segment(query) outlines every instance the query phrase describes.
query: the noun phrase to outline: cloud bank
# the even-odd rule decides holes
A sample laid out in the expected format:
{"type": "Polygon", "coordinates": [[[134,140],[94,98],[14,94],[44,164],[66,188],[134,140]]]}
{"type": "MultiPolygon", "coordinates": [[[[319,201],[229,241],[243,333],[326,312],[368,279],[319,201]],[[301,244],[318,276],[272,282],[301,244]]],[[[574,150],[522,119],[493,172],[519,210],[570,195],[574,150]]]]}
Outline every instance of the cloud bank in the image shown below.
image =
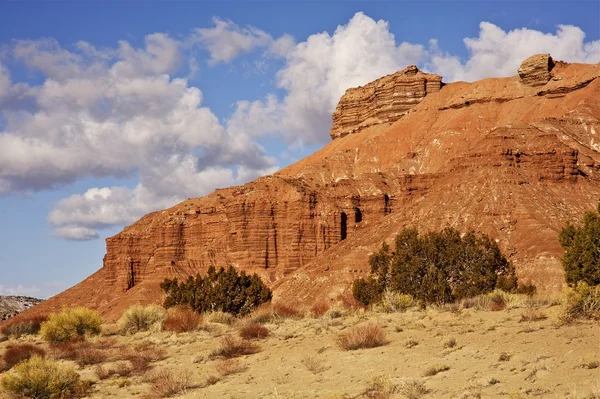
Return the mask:
{"type": "Polygon", "coordinates": [[[91,187],[84,192],[60,200],[49,213],[48,220],[55,228],[54,234],[72,240],[97,239],[99,229],[131,223],[147,212],[171,206],[185,198],[204,195],[216,188],[243,183],[278,169],[279,163],[258,144],[259,140],[271,137],[279,138],[292,147],[327,144],[332,112],[346,88],[360,85],[413,64],[443,76],[446,82],[514,75],[521,61],[534,53],[551,53],[554,58],[570,62],[600,63],[600,41],[585,41],[585,33],[578,27],[559,25],[553,34],[524,28],[508,31],[488,22],[481,22],[478,37],[463,39],[469,57],[463,58],[443,51],[434,38],[426,43],[409,43],[396,39],[385,20],[376,21],[360,12],[333,32],[316,33],[300,42],[285,34],[277,38],[255,27],[240,27],[230,20],[213,19],[214,27],[194,29],[185,39],[176,40],[163,33],[146,35],[144,46],[137,48],[122,40],[116,48],[96,48],[92,43],[80,42],[69,50],[53,39],[14,41],[9,52],[14,61],[43,77],[43,82],[37,85],[13,81],[8,67],[0,62],[0,194],[9,195],[56,189],[88,177],[125,179],[135,179],[135,186],[91,187]],[[262,98],[240,99],[229,116],[221,121],[203,102],[203,91],[179,75],[183,65],[188,64],[193,73],[204,61],[212,68],[257,55],[262,62],[276,61],[279,68],[274,76],[272,93],[262,98]],[[209,56],[206,60],[193,58],[198,48],[206,50],[209,56]]]}

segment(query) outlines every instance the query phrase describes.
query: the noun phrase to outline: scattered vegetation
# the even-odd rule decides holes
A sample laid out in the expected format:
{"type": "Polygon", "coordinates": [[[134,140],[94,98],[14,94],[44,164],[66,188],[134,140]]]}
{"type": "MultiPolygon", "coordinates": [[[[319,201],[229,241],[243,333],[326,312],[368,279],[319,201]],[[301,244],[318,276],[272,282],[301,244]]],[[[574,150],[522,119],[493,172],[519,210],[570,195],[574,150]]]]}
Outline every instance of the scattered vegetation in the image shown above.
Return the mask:
{"type": "Polygon", "coordinates": [[[517,287],[517,280],[512,266],[502,254],[496,242],[487,236],[470,231],[463,236],[455,229],[447,228],[439,232],[431,232],[421,236],[415,228],[405,228],[396,236],[394,252],[390,252],[389,246],[384,243],[381,249],[370,257],[370,262],[372,277],[354,281],[353,292],[355,298],[364,304],[373,304],[379,302],[386,290],[408,295],[423,303],[443,304],[489,292],[497,288],[513,292],[517,287]]]}
{"type": "Polygon", "coordinates": [[[211,353],[211,357],[215,357],[232,358],[257,353],[260,349],[259,345],[251,341],[244,339],[237,339],[229,335],[222,338],[220,342],[220,346],[216,350],[211,353]]]}
{"type": "Polygon", "coordinates": [[[47,320],[47,315],[20,315],[18,318],[9,320],[4,323],[0,329],[0,334],[7,337],[19,338],[20,337],[27,334],[32,335],[37,334],[40,330],[42,323],[47,320]]]}
{"type": "Polygon", "coordinates": [[[251,321],[241,326],[239,333],[240,337],[247,339],[255,339],[266,338],[270,333],[269,329],[258,323],[253,321],[251,321]]]}
{"type": "Polygon", "coordinates": [[[373,324],[369,324],[365,325],[350,328],[350,330],[339,334],[337,338],[337,342],[340,347],[345,350],[353,350],[367,348],[372,348],[382,346],[387,343],[385,333],[380,326],[373,324]]]}
{"type": "Polygon", "coordinates": [[[66,342],[81,339],[88,335],[97,335],[101,332],[102,319],[99,313],[91,309],[83,307],[76,307],[64,309],[59,314],[51,314],[46,321],[41,324],[40,333],[45,340],[52,342],[66,342]]]}
{"type": "Polygon", "coordinates": [[[528,308],[523,311],[519,320],[519,322],[532,322],[541,321],[547,319],[547,316],[543,313],[539,311],[534,309],[528,308]]]}
{"type": "Polygon", "coordinates": [[[327,313],[331,308],[331,306],[325,301],[320,301],[315,303],[314,303],[310,310],[313,317],[321,317],[327,313]]]}
{"type": "Polygon", "coordinates": [[[226,325],[233,325],[236,320],[235,316],[232,315],[232,314],[220,311],[216,311],[206,314],[206,319],[208,322],[221,324],[226,325]]]}
{"type": "Polygon", "coordinates": [[[167,308],[179,305],[185,305],[200,313],[212,311],[222,311],[237,315],[244,315],[248,314],[262,303],[270,302],[272,295],[271,291],[256,274],[249,276],[243,271],[239,273],[232,265],[227,270],[221,267],[218,271],[212,265],[205,276],[198,274],[195,278],[190,276],[186,282],[179,283],[177,279],[171,280],[166,277],[161,287],[167,295],[164,304],[167,308]]]}
{"type": "Polygon", "coordinates": [[[425,376],[433,376],[441,372],[442,372],[446,371],[450,369],[450,367],[444,364],[437,364],[432,366],[425,370],[426,371],[422,374],[425,376]]]}
{"type": "Polygon", "coordinates": [[[201,327],[203,320],[202,316],[188,307],[182,307],[178,306],[169,309],[164,324],[163,329],[169,331],[173,331],[178,333],[195,331],[201,327]]]}
{"type": "Polygon", "coordinates": [[[418,341],[414,339],[410,339],[405,342],[405,347],[407,348],[411,348],[418,345],[418,341]]]}
{"type": "Polygon", "coordinates": [[[36,355],[43,358],[46,354],[45,350],[33,344],[26,343],[24,344],[19,344],[8,346],[3,355],[0,364],[0,372],[10,369],[14,366],[21,362],[30,358],[36,355]]]}
{"type": "Polygon", "coordinates": [[[590,286],[600,285],[600,202],[596,211],[589,211],[585,212],[582,225],[578,226],[568,223],[561,231],[559,237],[561,246],[566,250],[563,259],[563,265],[565,272],[565,277],[566,281],[570,286],[575,287],[579,282],[583,282],[590,286]]]}
{"type": "Polygon", "coordinates": [[[117,324],[119,331],[123,334],[131,334],[143,331],[161,331],[164,323],[167,317],[165,309],[159,306],[153,305],[144,306],[138,305],[134,305],[126,310],[118,321],[117,324]]]}
{"type": "Polygon", "coordinates": [[[81,380],[78,374],[72,367],[59,364],[56,361],[41,357],[36,355],[16,365],[11,372],[4,374],[1,381],[1,385],[5,391],[17,397],[26,397],[40,399],[77,398],[85,396],[89,389],[89,384],[81,380]]]}

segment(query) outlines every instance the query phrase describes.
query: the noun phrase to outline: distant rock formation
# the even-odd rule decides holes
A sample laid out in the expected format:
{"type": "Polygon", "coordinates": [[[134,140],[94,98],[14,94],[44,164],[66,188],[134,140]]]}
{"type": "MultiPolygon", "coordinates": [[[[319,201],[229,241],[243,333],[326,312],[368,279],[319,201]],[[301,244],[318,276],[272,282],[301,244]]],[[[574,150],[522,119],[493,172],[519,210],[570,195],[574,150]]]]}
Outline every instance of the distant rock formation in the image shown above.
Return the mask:
{"type": "Polygon", "coordinates": [[[25,296],[4,296],[0,295],[0,321],[3,321],[15,316],[20,313],[35,306],[43,301],[43,300],[25,296]]]}
{"type": "Polygon", "coordinates": [[[555,64],[550,54],[538,54],[530,57],[523,61],[518,71],[518,73],[522,83],[531,86],[543,86],[552,78],[550,73],[555,64]]]}
{"type": "Polygon", "coordinates": [[[407,111],[422,101],[427,94],[439,91],[442,85],[442,77],[432,74],[423,73],[416,66],[412,65],[403,70],[376,80],[362,87],[348,89],[340,100],[333,114],[333,125],[330,131],[332,139],[343,137],[348,134],[355,133],[363,129],[376,124],[394,122],[404,115],[407,111]]]}
{"type": "Polygon", "coordinates": [[[171,208],[149,214],[109,239],[103,267],[83,282],[33,308],[34,312],[47,312],[72,304],[95,307],[109,319],[115,319],[132,303],[159,303],[163,298],[158,284],[166,277],[182,277],[204,271],[211,265],[224,266],[229,264],[251,273],[258,273],[272,288],[276,299],[300,304],[332,299],[347,290],[353,280],[369,274],[368,257],[384,240],[391,243],[398,231],[407,225],[428,231],[449,226],[465,231],[472,228],[492,236],[516,267],[520,281],[535,284],[540,291],[561,289],[564,282],[558,233],[567,220],[578,221],[585,210],[595,208],[600,196],[600,64],[570,64],[552,61],[547,54],[526,59],[516,76],[442,85],[440,76],[425,74],[412,67],[345,93],[333,116],[332,142],[321,150],[276,173],[239,187],[220,189],[205,197],[190,199],[171,208]]]}

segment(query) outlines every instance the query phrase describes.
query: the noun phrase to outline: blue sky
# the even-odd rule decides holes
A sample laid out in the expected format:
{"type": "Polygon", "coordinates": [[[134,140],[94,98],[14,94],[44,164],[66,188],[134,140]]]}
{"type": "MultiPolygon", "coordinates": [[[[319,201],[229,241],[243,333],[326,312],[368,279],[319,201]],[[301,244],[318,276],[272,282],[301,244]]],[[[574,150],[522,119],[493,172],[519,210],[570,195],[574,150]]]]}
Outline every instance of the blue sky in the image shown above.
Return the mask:
{"type": "Polygon", "coordinates": [[[217,187],[242,184],[266,173],[271,173],[329,143],[330,114],[344,90],[413,64],[443,76],[446,82],[514,75],[522,60],[533,53],[550,52],[555,58],[573,62],[600,62],[600,10],[598,1],[364,2],[252,2],[0,2],[0,294],[20,294],[47,297],[70,287],[101,267],[105,248],[104,240],[149,211],[167,207],[189,197],[205,195],[217,187]]]}

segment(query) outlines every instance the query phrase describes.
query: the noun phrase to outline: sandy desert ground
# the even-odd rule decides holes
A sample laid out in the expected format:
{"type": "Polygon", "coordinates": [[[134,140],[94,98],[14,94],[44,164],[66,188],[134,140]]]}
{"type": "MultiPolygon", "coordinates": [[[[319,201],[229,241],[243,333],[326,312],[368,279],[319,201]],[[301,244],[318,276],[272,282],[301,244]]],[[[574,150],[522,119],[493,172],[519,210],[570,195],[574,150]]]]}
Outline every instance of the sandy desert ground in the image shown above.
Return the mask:
{"type": "MultiPolygon", "coordinates": [[[[426,398],[600,398],[600,325],[593,321],[580,321],[567,325],[558,324],[559,306],[547,304],[541,305],[525,305],[497,311],[458,308],[421,310],[411,309],[405,312],[389,313],[369,311],[335,312],[319,317],[277,318],[264,324],[271,334],[266,338],[254,340],[258,346],[257,353],[226,360],[211,355],[225,336],[238,336],[241,321],[230,325],[205,321],[202,330],[188,333],[146,332],[128,336],[114,335],[92,338],[98,347],[116,353],[142,343],[165,349],[160,360],[153,362],[145,373],[128,377],[114,376],[100,380],[97,373],[98,365],[76,367],[83,378],[94,381],[91,398],[148,397],[153,378],[162,371],[169,370],[188,379],[186,389],[177,396],[184,398],[426,398]],[[338,344],[338,337],[356,326],[377,325],[385,332],[386,345],[369,349],[343,350],[338,344]]],[[[37,337],[24,336],[18,342],[32,342],[47,349],[47,344],[37,337]]],[[[120,364],[109,359],[101,367],[108,370],[120,364]]],[[[0,353],[15,340],[0,343],[0,353]]]]}

